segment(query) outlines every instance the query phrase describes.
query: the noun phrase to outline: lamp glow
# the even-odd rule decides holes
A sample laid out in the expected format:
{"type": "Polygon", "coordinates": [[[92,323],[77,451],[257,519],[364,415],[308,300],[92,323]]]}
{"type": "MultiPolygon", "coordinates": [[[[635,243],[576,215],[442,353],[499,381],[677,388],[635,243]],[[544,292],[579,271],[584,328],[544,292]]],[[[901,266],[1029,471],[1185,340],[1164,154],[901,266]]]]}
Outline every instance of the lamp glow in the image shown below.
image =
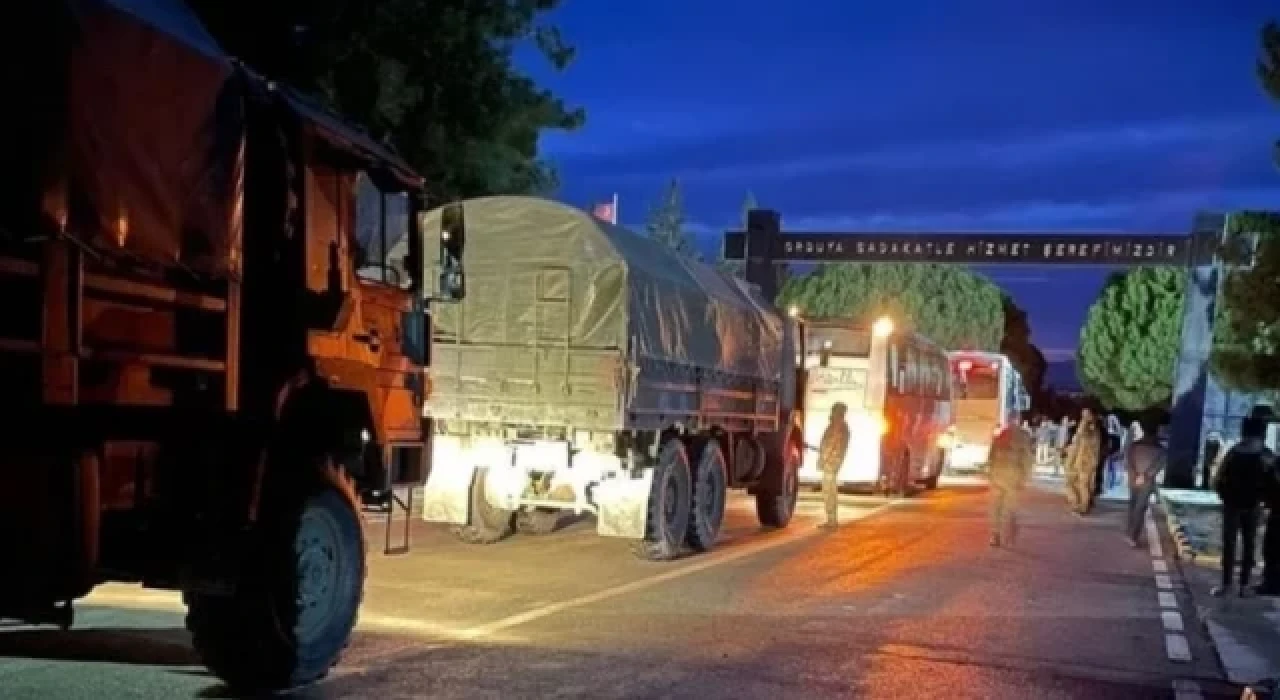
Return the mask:
{"type": "Polygon", "coordinates": [[[882,317],[875,321],[872,327],[872,332],[875,337],[880,338],[885,338],[892,334],[894,329],[894,323],[888,316],[882,317]]]}

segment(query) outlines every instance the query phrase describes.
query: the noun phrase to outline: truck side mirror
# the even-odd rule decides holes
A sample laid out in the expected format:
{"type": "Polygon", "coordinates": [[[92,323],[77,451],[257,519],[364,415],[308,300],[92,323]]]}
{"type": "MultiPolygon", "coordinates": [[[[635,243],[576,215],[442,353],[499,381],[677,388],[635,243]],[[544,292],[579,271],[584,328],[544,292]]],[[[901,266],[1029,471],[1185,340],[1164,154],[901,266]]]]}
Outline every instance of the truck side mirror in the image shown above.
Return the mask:
{"type": "Polygon", "coordinates": [[[438,291],[436,298],[443,301],[459,301],[465,297],[465,274],[463,264],[463,257],[466,235],[466,229],[464,208],[462,202],[455,202],[445,206],[442,211],[439,243],[440,247],[439,259],[440,263],[438,291]]]}

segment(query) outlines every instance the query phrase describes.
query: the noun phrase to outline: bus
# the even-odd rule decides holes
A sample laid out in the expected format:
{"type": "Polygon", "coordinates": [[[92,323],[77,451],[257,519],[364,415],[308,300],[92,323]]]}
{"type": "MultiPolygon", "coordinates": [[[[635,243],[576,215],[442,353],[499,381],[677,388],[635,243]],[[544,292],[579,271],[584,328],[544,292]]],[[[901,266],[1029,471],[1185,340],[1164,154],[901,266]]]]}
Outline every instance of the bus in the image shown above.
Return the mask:
{"type": "Polygon", "coordinates": [[[848,320],[803,320],[799,362],[803,369],[804,440],[808,447],[799,472],[799,482],[811,485],[821,483],[817,451],[834,403],[845,403],[851,435],[849,447],[837,476],[842,487],[868,487],[906,496],[913,486],[936,489],[939,475],[947,465],[946,435],[951,422],[951,386],[946,352],[921,335],[896,330],[891,320],[883,317],[870,327],[856,325],[848,320]]]}
{"type": "Polygon", "coordinates": [[[962,351],[950,353],[950,360],[954,418],[950,439],[950,468],[955,471],[979,471],[987,465],[991,443],[994,437],[1007,428],[1018,424],[1022,412],[1030,407],[1030,398],[1024,386],[1020,375],[1006,356],[996,353],[962,351]]]}

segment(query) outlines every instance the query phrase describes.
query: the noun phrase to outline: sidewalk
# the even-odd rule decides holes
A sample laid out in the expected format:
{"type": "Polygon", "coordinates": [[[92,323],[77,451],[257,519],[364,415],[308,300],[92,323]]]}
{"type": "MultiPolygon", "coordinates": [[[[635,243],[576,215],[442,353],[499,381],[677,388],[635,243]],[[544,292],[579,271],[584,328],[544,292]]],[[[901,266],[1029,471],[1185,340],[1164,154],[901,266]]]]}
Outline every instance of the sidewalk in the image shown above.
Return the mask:
{"type": "MultiPolygon", "coordinates": [[[[1265,679],[1280,677],[1280,599],[1257,596],[1243,599],[1233,596],[1215,600],[1208,592],[1221,581],[1219,505],[1214,494],[1201,491],[1161,490],[1161,502],[1165,513],[1171,515],[1170,526],[1176,528],[1180,525],[1186,534],[1186,555],[1178,561],[1200,620],[1209,633],[1227,677],[1233,683],[1246,684],[1265,679]]],[[[1259,582],[1255,574],[1253,583],[1259,582]]]]}

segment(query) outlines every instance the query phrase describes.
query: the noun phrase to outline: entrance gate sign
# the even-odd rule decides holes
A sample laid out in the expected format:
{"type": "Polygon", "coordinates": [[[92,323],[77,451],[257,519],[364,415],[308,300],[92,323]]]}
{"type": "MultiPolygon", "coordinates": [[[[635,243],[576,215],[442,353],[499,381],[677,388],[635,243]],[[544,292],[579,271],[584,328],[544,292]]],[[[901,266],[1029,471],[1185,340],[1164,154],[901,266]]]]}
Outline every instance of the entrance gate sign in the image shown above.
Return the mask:
{"type": "Polygon", "coordinates": [[[774,265],[789,262],[814,263],[929,263],[933,264],[1132,267],[1139,266],[1175,266],[1188,270],[1188,293],[1183,318],[1182,344],[1175,378],[1169,467],[1164,482],[1172,487],[1190,487],[1203,442],[1205,397],[1212,333],[1213,307],[1222,270],[1218,252],[1225,238],[1226,217],[1218,214],[1197,214],[1190,234],[1169,234],[1028,232],[1006,233],[944,232],[782,232],[780,213],[770,210],[750,210],[746,230],[725,232],[722,253],[726,260],[745,260],[745,277],[770,300],[776,298],[778,279],[774,265]]]}
{"type": "MultiPolygon", "coordinates": [[[[1195,240],[1191,235],[1146,235],[1091,233],[1069,235],[1026,233],[992,234],[966,233],[855,233],[789,232],[768,239],[767,256],[775,262],[864,262],[996,265],[1004,264],[1113,266],[1162,265],[1184,266],[1190,264],[1195,240]]],[[[724,258],[728,260],[746,260],[746,232],[727,232],[724,239],[724,258]]]]}

